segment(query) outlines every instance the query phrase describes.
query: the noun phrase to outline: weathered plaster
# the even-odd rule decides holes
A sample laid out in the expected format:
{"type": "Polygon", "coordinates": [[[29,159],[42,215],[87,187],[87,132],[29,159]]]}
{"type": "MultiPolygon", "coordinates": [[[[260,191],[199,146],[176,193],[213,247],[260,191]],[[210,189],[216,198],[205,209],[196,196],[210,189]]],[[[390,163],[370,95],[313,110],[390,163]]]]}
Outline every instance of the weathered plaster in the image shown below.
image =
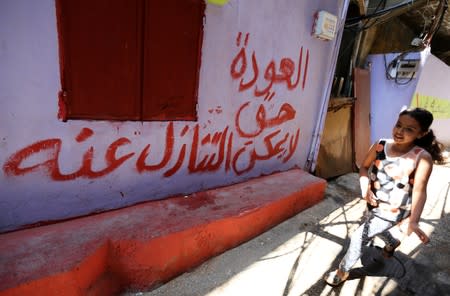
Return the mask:
{"type": "Polygon", "coordinates": [[[159,199],[239,182],[255,177],[303,165],[307,157],[326,84],[327,70],[332,62],[332,53],[336,41],[327,42],[316,39],[310,35],[314,13],[318,10],[326,10],[337,15],[342,13],[344,1],[308,1],[234,0],[222,7],[208,4],[206,11],[200,74],[198,105],[198,122],[124,122],[74,120],[62,122],[57,119],[58,107],[57,95],[60,87],[58,46],[54,0],[22,1],[7,0],[0,3],[0,174],[0,231],[16,229],[32,223],[62,219],[123,207],[143,201],[159,199]],[[254,87],[265,88],[270,81],[262,75],[272,60],[277,71],[283,57],[294,61],[296,71],[300,68],[302,76],[299,85],[289,90],[285,82],[272,83],[270,100],[254,96],[254,87]],[[158,170],[139,172],[136,164],[144,148],[150,144],[150,150],[144,164],[157,164],[163,160],[168,138],[173,138],[174,144],[170,160],[158,170]],[[248,36],[246,50],[248,69],[241,77],[233,79],[231,65],[242,47],[245,36],[248,36]],[[198,127],[198,140],[196,168],[204,157],[218,162],[218,155],[224,156],[218,166],[197,170],[189,164],[198,127]],[[107,151],[116,140],[122,141],[113,155],[114,160],[130,155],[114,169],[100,176],[91,172],[98,172],[108,167],[105,157],[107,151]],[[260,68],[258,80],[248,89],[239,92],[240,79],[251,80],[253,74],[250,70],[252,52],[260,68]],[[256,137],[240,137],[235,123],[239,108],[243,108],[238,121],[248,134],[262,129],[256,137]],[[262,105],[269,123],[262,128],[257,116],[262,105]],[[53,141],[52,146],[37,152],[39,141],[53,141]],[[82,160],[89,149],[93,149],[92,165],[82,160]],[[293,110],[296,116],[283,119],[280,115],[293,110]],[[79,133],[89,131],[90,136],[80,140],[79,133]],[[268,157],[257,159],[253,167],[254,153],[268,157]],[[216,139],[224,139],[223,144],[212,141],[216,133],[216,139]],[[302,49],[302,66],[299,68],[299,57],[302,49]],[[271,147],[267,142],[267,136],[271,135],[271,147]],[[58,157],[53,157],[60,146],[58,157]],[[185,158],[180,157],[184,148],[185,158]],[[238,45],[239,33],[242,41],[238,45]],[[307,74],[304,84],[302,77],[307,74]]]}

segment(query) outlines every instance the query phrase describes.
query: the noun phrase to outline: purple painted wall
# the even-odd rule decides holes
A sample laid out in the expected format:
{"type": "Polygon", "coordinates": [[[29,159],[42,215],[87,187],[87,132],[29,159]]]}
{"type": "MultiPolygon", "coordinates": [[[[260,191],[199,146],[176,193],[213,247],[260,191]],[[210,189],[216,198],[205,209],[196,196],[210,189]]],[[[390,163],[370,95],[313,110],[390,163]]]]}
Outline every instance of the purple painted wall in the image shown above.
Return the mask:
{"type": "Polygon", "coordinates": [[[338,38],[328,42],[316,39],[310,35],[313,22],[313,13],[323,9],[344,19],[348,1],[248,0],[232,0],[223,7],[207,4],[201,61],[197,122],[121,122],[74,120],[62,122],[57,119],[58,107],[57,94],[60,89],[58,46],[54,0],[2,0],[0,6],[0,231],[10,231],[36,222],[59,220],[122,207],[144,201],[164,198],[240,182],[251,178],[304,165],[309,152],[324,99],[328,96],[329,73],[335,61],[338,38]],[[265,95],[257,96],[254,89],[267,87],[271,82],[260,74],[249,88],[239,90],[240,81],[250,81],[256,74],[249,69],[238,76],[234,67],[239,62],[244,52],[249,65],[254,53],[261,74],[273,62],[277,70],[282,59],[293,61],[296,75],[301,74],[298,85],[289,88],[286,81],[274,81],[265,95]],[[123,160],[114,168],[104,159],[108,151],[114,151],[106,158],[123,160]],[[84,160],[89,150],[93,150],[92,162],[84,160]],[[143,166],[162,163],[156,170],[143,166]],[[151,148],[147,157],[143,157],[149,144],[151,148]],[[161,163],[166,155],[169,161],[161,163]]]}
{"type": "MultiPolygon", "coordinates": [[[[435,119],[431,127],[434,131],[438,139],[445,145],[450,146],[450,74],[450,67],[431,54],[429,48],[417,53],[410,53],[404,57],[408,59],[420,59],[420,63],[418,71],[415,78],[410,83],[403,85],[396,84],[393,80],[387,80],[385,72],[386,67],[385,64],[389,64],[398,54],[386,54],[386,63],[382,55],[373,55],[369,56],[368,60],[371,64],[371,140],[373,142],[384,137],[391,137],[392,129],[397,119],[397,115],[403,107],[417,106],[418,95],[419,97],[419,106],[426,108],[433,113],[435,119]]],[[[402,83],[407,82],[402,79],[402,83]]]]}
{"type": "MultiPolygon", "coordinates": [[[[372,143],[381,138],[390,138],[393,127],[398,117],[398,114],[403,106],[409,106],[418,82],[418,78],[413,79],[407,84],[402,85],[398,84],[393,80],[386,79],[386,65],[390,63],[399,53],[385,54],[386,63],[382,54],[368,56],[368,61],[371,65],[371,141],[372,143]]],[[[426,56],[424,53],[410,53],[404,58],[413,59],[421,59],[421,65],[424,63],[426,56]]],[[[420,77],[422,66],[418,69],[420,70],[416,73],[416,77],[420,77]]],[[[400,83],[405,83],[405,80],[401,80],[400,83]]]]}

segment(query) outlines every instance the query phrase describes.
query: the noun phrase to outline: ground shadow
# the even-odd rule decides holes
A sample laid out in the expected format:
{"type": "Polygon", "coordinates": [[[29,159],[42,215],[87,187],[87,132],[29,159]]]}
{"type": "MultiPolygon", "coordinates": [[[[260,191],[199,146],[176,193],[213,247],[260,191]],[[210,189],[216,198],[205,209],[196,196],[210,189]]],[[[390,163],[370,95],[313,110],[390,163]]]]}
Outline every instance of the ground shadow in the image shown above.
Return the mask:
{"type": "MultiPolygon", "coordinates": [[[[427,245],[419,245],[407,254],[397,251],[392,258],[383,258],[381,247],[372,245],[363,248],[363,254],[361,258],[362,267],[351,269],[348,280],[359,280],[355,293],[360,295],[368,277],[379,277],[381,284],[371,293],[375,295],[396,296],[418,295],[425,296],[436,296],[449,295],[450,287],[449,281],[450,277],[450,267],[449,263],[450,247],[448,236],[450,232],[450,215],[444,212],[449,197],[450,183],[442,184],[442,189],[439,193],[439,198],[443,198],[439,219],[421,219],[421,223],[433,225],[434,230],[430,238],[431,242],[427,245]],[[394,281],[396,287],[388,292],[383,292],[390,281],[394,281]]],[[[301,295],[340,295],[342,285],[332,288],[326,284],[324,280],[319,280],[301,295]]],[[[331,266],[337,266],[345,251],[349,240],[345,240],[344,248],[331,266]]],[[[319,230],[314,233],[321,236],[323,231],[319,230]]],[[[285,290],[284,296],[292,294],[285,290]]],[[[333,241],[340,243],[341,239],[333,241]]],[[[332,239],[328,233],[328,239],[332,239]]],[[[291,285],[288,280],[287,286],[291,285]]]]}
{"type": "MultiPolygon", "coordinates": [[[[329,201],[316,206],[320,207],[320,215],[305,219],[306,223],[298,223],[301,219],[286,221],[276,226],[277,238],[272,237],[272,231],[263,234],[202,264],[192,272],[188,272],[170,282],[167,286],[144,293],[122,295],[144,295],[148,296],[171,295],[195,296],[208,295],[217,288],[225,284],[238,274],[256,262],[276,258],[267,256],[271,251],[276,249],[299,233],[304,233],[304,240],[284,254],[275,255],[279,257],[295,253],[292,263],[284,284],[283,296],[294,295],[295,276],[301,269],[300,262],[306,251],[318,237],[326,239],[344,247],[332,262],[326,262],[333,266],[338,265],[346,250],[351,232],[351,228],[359,224],[360,220],[348,219],[347,213],[358,205],[358,178],[356,173],[342,183],[333,181],[328,184],[325,199],[329,201]],[[340,237],[326,230],[329,226],[346,226],[346,237],[340,237]],[[339,219],[329,219],[324,223],[318,223],[337,210],[341,212],[339,219]]],[[[447,280],[450,275],[448,260],[450,253],[448,234],[449,232],[450,218],[442,207],[440,217],[435,219],[422,219],[421,223],[426,223],[435,227],[429,246],[418,246],[407,254],[396,251],[394,257],[387,259],[382,257],[381,250],[374,246],[365,247],[361,261],[362,267],[353,269],[349,280],[358,280],[355,296],[361,294],[368,279],[375,277],[380,278],[378,287],[371,295],[403,296],[408,295],[446,295],[446,291],[450,291],[447,280]],[[390,281],[395,281],[397,288],[387,294],[383,291],[390,281]],[[437,271],[443,272],[442,280],[435,275],[437,271]],[[439,256],[444,256],[442,261],[439,256]]],[[[322,278],[310,286],[300,295],[307,295],[311,296],[340,295],[343,285],[331,289],[322,278]]],[[[446,192],[442,192],[443,203],[444,207],[448,197],[448,184],[446,184],[446,192]]],[[[308,215],[308,210],[304,210],[300,216],[308,215]]]]}

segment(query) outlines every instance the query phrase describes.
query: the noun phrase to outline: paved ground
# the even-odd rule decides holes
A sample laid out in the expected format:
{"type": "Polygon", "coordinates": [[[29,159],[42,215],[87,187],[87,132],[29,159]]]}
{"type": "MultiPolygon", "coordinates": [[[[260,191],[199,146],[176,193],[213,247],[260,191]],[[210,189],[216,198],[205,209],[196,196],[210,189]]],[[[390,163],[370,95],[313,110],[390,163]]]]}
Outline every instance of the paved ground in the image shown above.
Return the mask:
{"type": "Polygon", "coordinates": [[[351,280],[336,288],[330,288],[322,279],[323,275],[336,266],[348,243],[350,235],[358,224],[365,208],[365,203],[358,197],[358,174],[348,174],[329,182],[324,201],[286,221],[257,237],[206,262],[200,266],[149,292],[122,294],[127,295],[166,296],[224,296],[249,295],[268,296],[307,295],[311,296],[334,295],[423,295],[450,295],[450,192],[450,166],[435,166],[429,185],[428,198],[422,217],[421,226],[430,236],[432,242],[423,246],[414,234],[404,238],[394,257],[390,259],[383,259],[377,247],[383,244],[375,239],[375,246],[367,247],[361,260],[351,272],[351,280]]]}

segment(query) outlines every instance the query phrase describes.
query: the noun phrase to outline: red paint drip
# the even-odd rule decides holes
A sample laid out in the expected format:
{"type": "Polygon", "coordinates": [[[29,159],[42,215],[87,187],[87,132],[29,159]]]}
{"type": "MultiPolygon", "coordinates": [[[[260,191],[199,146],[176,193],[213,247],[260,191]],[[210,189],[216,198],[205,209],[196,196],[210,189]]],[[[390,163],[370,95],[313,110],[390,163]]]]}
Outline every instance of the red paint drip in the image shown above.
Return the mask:
{"type": "Polygon", "coordinates": [[[64,99],[65,95],[65,93],[64,91],[60,91],[58,94],[58,112],[57,117],[58,119],[63,121],[67,121],[67,109],[66,104],[64,99]]]}

